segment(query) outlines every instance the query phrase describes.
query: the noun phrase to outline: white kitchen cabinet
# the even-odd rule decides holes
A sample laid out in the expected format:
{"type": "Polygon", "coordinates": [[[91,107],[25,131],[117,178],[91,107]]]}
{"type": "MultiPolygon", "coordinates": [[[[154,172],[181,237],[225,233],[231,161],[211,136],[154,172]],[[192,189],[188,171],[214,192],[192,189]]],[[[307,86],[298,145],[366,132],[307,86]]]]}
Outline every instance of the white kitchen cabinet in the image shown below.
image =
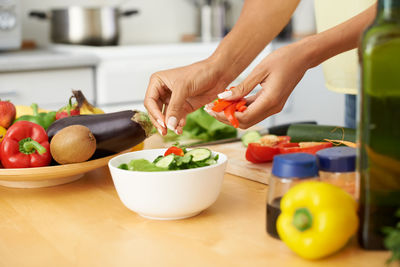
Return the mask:
{"type": "Polygon", "coordinates": [[[150,55],[144,58],[142,57],[131,58],[128,56],[123,59],[103,61],[98,67],[97,78],[97,103],[100,105],[106,105],[120,103],[143,101],[151,75],[157,71],[181,66],[193,63],[194,62],[204,58],[200,57],[183,55],[171,55],[153,56],[150,55]]]}
{"type": "Polygon", "coordinates": [[[29,105],[36,102],[40,107],[48,109],[57,109],[67,104],[68,99],[72,95],[71,90],[76,89],[82,90],[88,100],[93,102],[95,98],[94,75],[94,70],[90,67],[82,67],[78,68],[71,68],[61,69],[12,72],[4,72],[0,73],[0,98],[6,100],[10,100],[16,105],[29,105]]]}

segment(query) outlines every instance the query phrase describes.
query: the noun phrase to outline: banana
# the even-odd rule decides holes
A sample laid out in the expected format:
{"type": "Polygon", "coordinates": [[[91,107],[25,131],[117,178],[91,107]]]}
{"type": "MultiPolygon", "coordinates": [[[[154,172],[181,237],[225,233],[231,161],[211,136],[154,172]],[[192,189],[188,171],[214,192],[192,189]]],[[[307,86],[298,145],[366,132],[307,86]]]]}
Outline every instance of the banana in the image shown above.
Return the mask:
{"type": "Polygon", "coordinates": [[[80,90],[73,90],[72,92],[74,96],[78,103],[78,106],[80,110],[80,114],[83,115],[102,114],[106,113],[101,109],[97,107],[94,106],[88,102],[86,98],[80,90]]]}
{"type": "Polygon", "coordinates": [[[80,108],[80,114],[84,115],[99,114],[104,114],[105,112],[101,109],[90,104],[91,103],[86,102],[85,103],[84,102],[80,108]]]}

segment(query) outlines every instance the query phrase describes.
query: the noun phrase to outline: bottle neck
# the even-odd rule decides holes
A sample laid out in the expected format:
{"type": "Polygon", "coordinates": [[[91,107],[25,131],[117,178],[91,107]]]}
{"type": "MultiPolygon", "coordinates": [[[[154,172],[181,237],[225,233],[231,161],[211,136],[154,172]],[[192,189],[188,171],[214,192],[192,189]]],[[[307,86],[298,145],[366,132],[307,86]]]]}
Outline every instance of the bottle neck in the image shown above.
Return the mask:
{"type": "Polygon", "coordinates": [[[377,22],[400,22],[400,0],[378,0],[378,4],[377,15],[376,20],[377,18],[377,22]]]}

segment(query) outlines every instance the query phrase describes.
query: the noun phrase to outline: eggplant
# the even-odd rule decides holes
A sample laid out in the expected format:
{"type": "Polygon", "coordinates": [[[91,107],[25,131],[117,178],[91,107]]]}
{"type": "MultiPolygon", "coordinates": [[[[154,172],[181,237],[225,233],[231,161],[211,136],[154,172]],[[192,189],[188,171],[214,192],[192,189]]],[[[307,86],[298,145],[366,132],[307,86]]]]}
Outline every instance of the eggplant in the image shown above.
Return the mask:
{"type": "Polygon", "coordinates": [[[49,142],[58,131],[68,126],[75,125],[82,125],[88,127],[95,137],[96,139],[96,150],[93,158],[97,158],[115,154],[132,147],[144,141],[147,137],[151,135],[153,128],[151,121],[146,113],[134,110],[126,110],[124,111],[101,114],[82,115],[72,116],[60,119],[51,124],[47,131],[49,142]]]}

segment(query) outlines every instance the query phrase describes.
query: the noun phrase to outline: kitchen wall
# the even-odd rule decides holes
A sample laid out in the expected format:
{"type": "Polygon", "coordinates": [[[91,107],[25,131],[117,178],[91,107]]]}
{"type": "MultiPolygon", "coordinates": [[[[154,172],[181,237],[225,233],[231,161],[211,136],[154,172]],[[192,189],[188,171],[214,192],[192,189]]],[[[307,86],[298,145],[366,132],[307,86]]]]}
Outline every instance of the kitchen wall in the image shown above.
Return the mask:
{"type": "MultiPolygon", "coordinates": [[[[49,22],[27,17],[30,10],[47,10],[58,7],[64,7],[72,5],[93,6],[101,6],[108,5],[121,7],[122,9],[135,8],[140,9],[140,14],[121,19],[121,44],[175,43],[180,41],[183,34],[195,34],[197,31],[197,12],[194,4],[195,0],[21,0],[22,10],[23,38],[26,39],[34,40],[41,45],[49,44],[49,22]]],[[[231,10],[232,18],[228,23],[233,24],[240,11],[242,0],[232,0],[233,5],[231,10]]]]}

